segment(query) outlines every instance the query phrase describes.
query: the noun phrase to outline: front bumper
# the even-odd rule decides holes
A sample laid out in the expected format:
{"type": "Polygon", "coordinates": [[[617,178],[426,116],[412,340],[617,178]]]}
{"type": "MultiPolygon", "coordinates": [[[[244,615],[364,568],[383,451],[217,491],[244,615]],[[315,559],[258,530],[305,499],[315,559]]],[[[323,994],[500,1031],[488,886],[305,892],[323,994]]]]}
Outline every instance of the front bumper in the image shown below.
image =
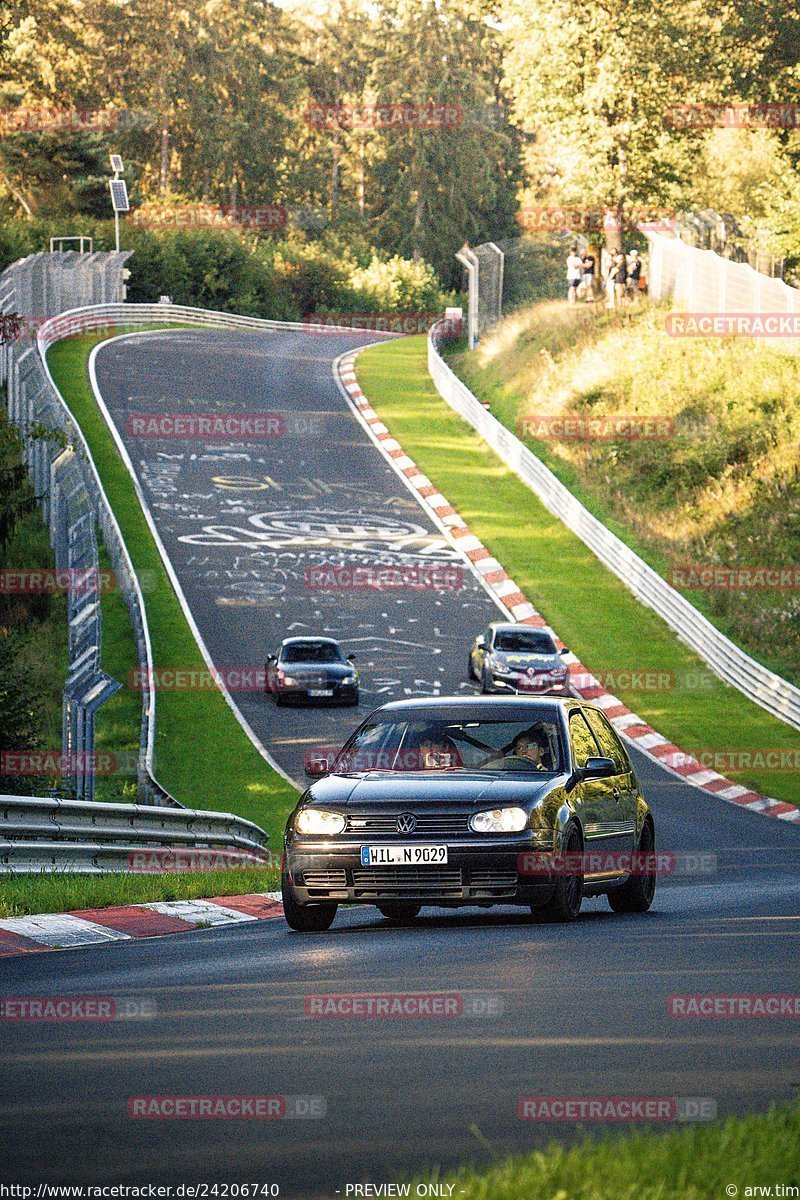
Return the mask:
{"type": "Polygon", "coordinates": [[[300,702],[305,701],[316,703],[352,703],[358,696],[358,680],[354,681],[327,681],[299,682],[291,685],[283,684],[276,685],[275,695],[281,699],[300,702]],[[326,696],[312,695],[312,692],[330,691],[332,695],[326,696]]]}
{"type": "MultiPolygon", "coordinates": [[[[547,902],[555,881],[552,876],[520,874],[520,856],[547,849],[544,842],[531,839],[499,839],[494,845],[481,838],[480,845],[448,842],[448,863],[434,866],[363,866],[361,860],[361,846],[367,844],[378,844],[379,838],[312,844],[312,839],[297,839],[286,847],[285,870],[299,904],[313,903],[327,900],[352,904],[404,900],[440,906],[452,906],[499,903],[524,905],[547,902]]],[[[434,836],[426,842],[441,844],[434,836]]]]}
{"type": "Polygon", "coordinates": [[[535,695],[572,695],[568,676],[563,679],[553,677],[552,673],[547,672],[540,675],[529,676],[525,674],[492,672],[488,671],[486,680],[491,688],[510,694],[535,695]]]}

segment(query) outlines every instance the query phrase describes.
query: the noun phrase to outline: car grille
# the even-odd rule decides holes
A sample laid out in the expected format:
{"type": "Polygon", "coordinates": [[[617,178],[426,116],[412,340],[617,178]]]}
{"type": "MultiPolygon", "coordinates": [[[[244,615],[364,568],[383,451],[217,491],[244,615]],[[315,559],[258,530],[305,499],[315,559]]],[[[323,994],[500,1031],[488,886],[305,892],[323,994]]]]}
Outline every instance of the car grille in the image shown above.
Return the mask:
{"type": "Polygon", "coordinates": [[[366,870],[353,870],[353,886],[357,896],[370,896],[416,892],[441,895],[450,894],[461,895],[462,887],[462,870],[442,867],[421,867],[417,868],[405,867],[385,867],[366,870]]]}
{"type": "MultiPolygon", "coordinates": [[[[412,836],[444,836],[470,833],[469,814],[414,814],[416,818],[416,827],[412,836]]],[[[397,818],[402,814],[398,812],[391,814],[349,814],[347,828],[350,833],[377,835],[381,834],[397,835],[397,818]]]]}
{"type": "Polygon", "coordinates": [[[303,871],[303,882],[306,887],[313,888],[346,888],[347,884],[345,869],[335,869],[331,870],[303,871]]]}

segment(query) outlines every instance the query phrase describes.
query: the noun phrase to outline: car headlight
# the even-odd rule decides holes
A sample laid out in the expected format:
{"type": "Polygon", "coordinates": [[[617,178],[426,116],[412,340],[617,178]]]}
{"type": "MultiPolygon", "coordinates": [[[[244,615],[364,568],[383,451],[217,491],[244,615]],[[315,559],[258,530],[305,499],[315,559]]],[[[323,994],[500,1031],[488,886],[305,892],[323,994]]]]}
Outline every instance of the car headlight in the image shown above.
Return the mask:
{"type": "Polygon", "coordinates": [[[495,654],[490,654],[488,657],[487,664],[491,670],[504,670],[507,666],[503,658],[495,654]]]}
{"type": "Polygon", "coordinates": [[[285,685],[294,686],[298,682],[296,678],[288,675],[284,675],[281,679],[280,682],[285,685]]]}
{"type": "Polygon", "coordinates": [[[519,807],[509,807],[476,813],[470,820],[470,826],[477,833],[498,833],[519,832],[526,828],[528,821],[527,813],[519,807]]]}
{"type": "Polygon", "coordinates": [[[337,813],[315,808],[302,809],[295,821],[295,828],[298,833],[310,835],[319,835],[323,836],[339,834],[345,829],[346,819],[344,815],[337,813]]]}
{"type": "Polygon", "coordinates": [[[342,682],[346,683],[350,683],[354,682],[357,678],[357,674],[355,671],[350,674],[344,675],[342,678],[342,682]]]}

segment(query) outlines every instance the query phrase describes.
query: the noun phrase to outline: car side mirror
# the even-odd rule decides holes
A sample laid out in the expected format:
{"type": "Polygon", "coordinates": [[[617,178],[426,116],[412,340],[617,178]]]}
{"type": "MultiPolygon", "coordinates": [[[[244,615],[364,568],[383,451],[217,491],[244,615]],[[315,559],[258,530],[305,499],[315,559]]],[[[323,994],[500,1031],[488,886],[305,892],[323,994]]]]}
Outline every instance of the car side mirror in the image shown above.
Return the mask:
{"type": "Polygon", "coordinates": [[[274,654],[269,654],[266,659],[267,663],[272,663],[277,661],[277,656],[274,654]]]}
{"type": "Polygon", "coordinates": [[[351,653],[347,655],[347,660],[351,662],[354,662],[356,658],[355,654],[351,653]]]}
{"type": "Polygon", "coordinates": [[[613,776],[618,772],[613,759],[597,756],[587,758],[585,767],[576,767],[564,785],[565,792],[569,794],[579,784],[588,779],[603,778],[613,776]]]}
{"type": "Polygon", "coordinates": [[[606,778],[616,774],[616,767],[613,759],[606,757],[589,757],[583,769],[583,773],[584,779],[597,778],[606,778]]]}
{"type": "Polygon", "coordinates": [[[483,647],[487,644],[484,635],[479,635],[476,639],[476,643],[475,643],[477,647],[483,647]]]}
{"type": "Polygon", "coordinates": [[[307,778],[317,779],[329,774],[333,766],[335,758],[323,755],[318,757],[308,759],[305,764],[304,772],[307,778]]]}
{"type": "Polygon", "coordinates": [[[563,647],[559,652],[560,656],[564,656],[570,653],[569,649],[567,647],[563,647]]]}

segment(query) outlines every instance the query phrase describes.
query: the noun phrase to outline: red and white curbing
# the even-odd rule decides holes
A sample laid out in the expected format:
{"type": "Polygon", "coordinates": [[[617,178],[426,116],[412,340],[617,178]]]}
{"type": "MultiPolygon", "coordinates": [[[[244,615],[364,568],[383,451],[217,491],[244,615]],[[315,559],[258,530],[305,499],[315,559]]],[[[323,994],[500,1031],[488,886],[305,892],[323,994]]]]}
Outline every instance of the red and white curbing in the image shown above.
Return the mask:
{"type": "Polygon", "coordinates": [[[284,915],[278,892],[195,900],[183,900],[85,910],[60,914],[48,914],[0,920],[0,957],[32,952],[76,947],[105,942],[154,937],[197,929],[279,917],[284,915]]]}
{"type": "MultiPolygon", "coordinates": [[[[355,372],[355,361],[360,350],[342,356],[335,365],[338,381],[350,400],[356,414],[383,455],[416,492],[420,501],[447,531],[457,549],[463,554],[514,620],[551,632],[560,650],[564,644],[457,512],[391,435],[359,387],[355,372]]],[[[579,695],[600,707],[622,735],[651,759],[684,781],[728,802],[754,812],[792,822],[800,821],[800,808],[785,802],[763,796],[723,776],[684,752],[655,730],[606,689],[574,655],[570,653],[563,657],[569,668],[573,688],[579,695]]]]}

